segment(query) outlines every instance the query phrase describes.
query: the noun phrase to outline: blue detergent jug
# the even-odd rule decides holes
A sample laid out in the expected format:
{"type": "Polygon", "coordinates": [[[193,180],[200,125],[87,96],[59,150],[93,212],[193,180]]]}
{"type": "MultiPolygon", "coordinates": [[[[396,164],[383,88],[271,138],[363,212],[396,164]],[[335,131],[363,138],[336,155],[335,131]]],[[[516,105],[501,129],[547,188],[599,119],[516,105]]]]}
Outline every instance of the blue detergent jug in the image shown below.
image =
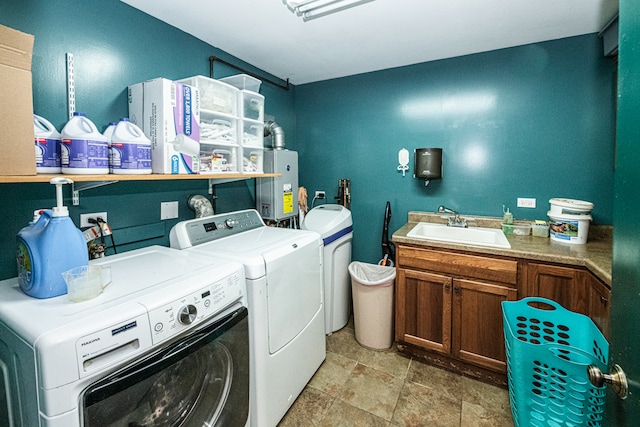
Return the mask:
{"type": "Polygon", "coordinates": [[[70,179],[56,177],[49,181],[56,186],[56,192],[57,206],[52,209],[42,211],[38,219],[31,222],[17,234],[17,261],[19,285],[26,294],[33,297],[42,299],[55,297],[67,293],[67,288],[62,273],[76,267],[88,265],[88,252],[84,236],[69,218],[68,209],[62,205],[62,184],[72,182],[70,179]]]}

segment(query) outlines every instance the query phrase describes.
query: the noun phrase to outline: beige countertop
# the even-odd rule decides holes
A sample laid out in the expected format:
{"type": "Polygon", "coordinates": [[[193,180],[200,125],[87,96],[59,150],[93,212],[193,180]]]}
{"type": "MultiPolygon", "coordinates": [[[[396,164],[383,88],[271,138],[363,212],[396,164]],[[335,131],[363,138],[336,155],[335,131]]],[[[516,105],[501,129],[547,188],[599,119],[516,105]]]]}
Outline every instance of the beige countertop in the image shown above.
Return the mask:
{"type": "MultiPolygon", "coordinates": [[[[519,258],[586,267],[609,286],[611,286],[612,256],[612,226],[590,226],[589,237],[586,244],[571,244],[557,242],[548,238],[530,236],[506,236],[512,248],[496,248],[466,245],[419,239],[407,237],[407,233],[419,222],[446,223],[450,214],[440,214],[424,212],[408,212],[408,223],[393,233],[392,242],[435,247],[454,249],[519,258]]],[[[461,215],[471,227],[475,226],[493,228],[500,228],[501,218],[471,216],[461,215]]]]}

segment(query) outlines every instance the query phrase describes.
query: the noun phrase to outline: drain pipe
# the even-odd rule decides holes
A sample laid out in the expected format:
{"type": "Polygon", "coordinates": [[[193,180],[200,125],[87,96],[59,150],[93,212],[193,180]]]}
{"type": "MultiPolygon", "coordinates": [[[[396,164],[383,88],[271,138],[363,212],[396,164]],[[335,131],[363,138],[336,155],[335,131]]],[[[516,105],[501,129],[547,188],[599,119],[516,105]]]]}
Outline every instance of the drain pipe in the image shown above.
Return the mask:
{"type": "Polygon", "coordinates": [[[264,136],[266,137],[270,135],[272,136],[272,149],[279,150],[283,150],[285,146],[284,131],[280,125],[273,121],[266,121],[264,124],[264,136]]]}

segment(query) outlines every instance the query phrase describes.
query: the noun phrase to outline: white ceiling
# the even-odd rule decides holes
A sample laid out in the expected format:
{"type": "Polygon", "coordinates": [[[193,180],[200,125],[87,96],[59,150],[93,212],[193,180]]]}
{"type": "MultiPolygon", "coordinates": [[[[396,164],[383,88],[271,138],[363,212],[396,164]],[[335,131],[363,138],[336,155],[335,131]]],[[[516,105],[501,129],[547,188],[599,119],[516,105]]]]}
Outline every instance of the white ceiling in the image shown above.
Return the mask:
{"type": "Polygon", "coordinates": [[[474,53],[597,32],[613,17],[618,9],[618,0],[377,0],[330,15],[306,22],[291,12],[281,0],[122,0],[128,4],[143,11],[283,80],[289,78],[292,84],[301,84],[474,53]]]}

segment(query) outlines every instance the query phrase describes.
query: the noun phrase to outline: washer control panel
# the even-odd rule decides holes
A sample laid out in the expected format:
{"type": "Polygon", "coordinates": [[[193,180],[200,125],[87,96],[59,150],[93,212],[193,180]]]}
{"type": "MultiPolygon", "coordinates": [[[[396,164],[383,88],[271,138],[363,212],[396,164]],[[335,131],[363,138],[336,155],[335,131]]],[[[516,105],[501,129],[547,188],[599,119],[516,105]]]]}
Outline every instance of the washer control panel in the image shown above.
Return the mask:
{"type": "Polygon", "coordinates": [[[193,326],[223,310],[243,296],[243,289],[244,279],[240,273],[235,273],[226,277],[189,294],[156,308],[149,310],[148,314],[152,331],[152,341],[154,345],[171,337],[193,326]]]}
{"type": "Polygon", "coordinates": [[[242,211],[227,213],[184,221],[177,224],[173,227],[170,233],[170,237],[171,247],[182,249],[248,231],[249,230],[266,226],[257,211],[253,210],[242,211]]]}

